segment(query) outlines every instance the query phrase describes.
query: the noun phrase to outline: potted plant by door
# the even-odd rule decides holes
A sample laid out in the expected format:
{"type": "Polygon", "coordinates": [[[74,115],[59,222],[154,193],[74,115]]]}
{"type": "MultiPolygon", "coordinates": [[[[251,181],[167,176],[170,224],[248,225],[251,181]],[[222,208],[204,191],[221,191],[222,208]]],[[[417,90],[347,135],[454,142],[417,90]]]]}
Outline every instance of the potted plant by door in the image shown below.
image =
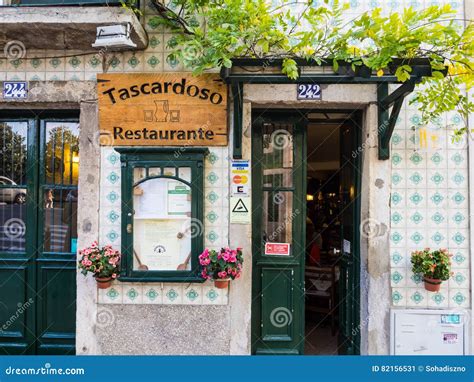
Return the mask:
{"type": "Polygon", "coordinates": [[[216,288],[223,289],[227,288],[230,280],[238,279],[241,274],[243,261],[243,257],[241,247],[234,250],[229,248],[222,248],[220,251],[205,249],[201,255],[199,255],[199,261],[202,268],[201,275],[204,279],[210,280],[214,280],[214,284],[216,288]]]}
{"type": "Polygon", "coordinates": [[[121,255],[119,251],[115,250],[109,245],[103,247],[99,247],[97,242],[93,242],[90,246],[79,251],[80,258],[78,266],[84,276],[86,276],[88,272],[92,273],[97,283],[97,287],[100,289],[106,289],[110,287],[113,279],[117,277],[119,270],[119,266],[121,255]]]}
{"type": "Polygon", "coordinates": [[[427,291],[434,292],[439,292],[442,282],[448,280],[452,274],[451,269],[451,262],[450,258],[452,255],[448,253],[447,249],[440,249],[431,251],[429,247],[424,249],[425,250],[412,252],[411,259],[413,273],[423,275],[424,284],[427,291]]]}

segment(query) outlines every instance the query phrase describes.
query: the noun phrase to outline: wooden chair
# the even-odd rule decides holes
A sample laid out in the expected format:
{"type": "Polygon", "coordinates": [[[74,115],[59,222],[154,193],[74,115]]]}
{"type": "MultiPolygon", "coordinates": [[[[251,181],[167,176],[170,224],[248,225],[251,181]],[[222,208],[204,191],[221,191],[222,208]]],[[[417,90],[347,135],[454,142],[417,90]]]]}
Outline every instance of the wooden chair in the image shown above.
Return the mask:
{"type": "Polygon", "coordinates": [[[306,266],[305,271],[305,283],[306,293],[305,291],[306,307],[307,310],[319,313],[324,313],[330,316],[331,322],[331,333],[334,337],[336,333],[335,321],[337,312],[336,303],[336,286],[337,282],[336,273],[336,266],[325,267],[306,266]]]}

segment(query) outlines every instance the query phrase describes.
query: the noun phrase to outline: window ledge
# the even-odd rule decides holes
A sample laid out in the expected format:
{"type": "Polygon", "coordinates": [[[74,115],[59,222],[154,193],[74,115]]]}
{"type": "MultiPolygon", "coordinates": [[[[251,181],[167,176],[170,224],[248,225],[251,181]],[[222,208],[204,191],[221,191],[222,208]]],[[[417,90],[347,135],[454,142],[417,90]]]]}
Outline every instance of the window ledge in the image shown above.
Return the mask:
{"type": "MultiPolygon", "coordinates": [[[[138,46],[132,50],[145,49],[148,43],[147,35],[136,15],[129,10],[118,7],[104,7],[100,6],[80,7],[69,6],[59,7],[0,7],[0,45],[4,45],[11,41],[20,40],[24,45],[26,49],[81,50],[95,52],[100,50],[92,48],[96,35],[96,28],[100,26],[130,23],[132,28],[131,40],[138,46]]],[[[107,48],[107,51],[113,51],[113,48],[107,48]]]]}

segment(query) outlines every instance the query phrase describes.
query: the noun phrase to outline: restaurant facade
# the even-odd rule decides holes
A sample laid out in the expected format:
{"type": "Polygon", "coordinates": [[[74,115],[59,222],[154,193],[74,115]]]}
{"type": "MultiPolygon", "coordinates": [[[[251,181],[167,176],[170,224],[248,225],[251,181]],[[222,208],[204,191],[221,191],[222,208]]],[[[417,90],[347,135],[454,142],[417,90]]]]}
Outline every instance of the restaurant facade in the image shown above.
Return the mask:
{"type": "MultiPolygon", "coordinates": [[[[282,74],[278,61],[235,60],[232,68],[196,76],[168,56],[170,33],[149,20],[157,14],[151,3],[144,2],[140,18],[119,6],[40,6],[39,2],[0,6],[1,41],[5,56],[0,59],[0,79],[4,89],[0,104],[0,353],[5,354],[208,354],[233,355],[264,354],[472,354],[472,232],[470,228],[472,141],[468,136],[454,142],[452,133],[463,121],[455,112],[446,114],[439,125],[413,129],[421,115],[414,104],[408,105],[413,87],[399,84],[392,75],[360,77],[352,73],[334,73],[332,67],[302,63],[300,79],[292,82],[282,74]],[[109,288],[98,289],[95,279],[78,273],[78,251],[96,242],[101,246],[109,245],[122,253],[120,273],[109,288]],[[204,249],[241,248],[244,260],[241,276],[222,289],[202,277],[199,256],[204,249]],[[437,292],[426,291],[421,277],[411,271],[410,253],[425,248],[447,248],[452,255],[452,275],[437,292]],[[133,48],[118,51],[90,47],[105,19],[129,26],[133,48]]],[[[401,10],[406,2],[352,1],[352,16],[379,5],[386,11],[401,10]]],[[[462,19],[473,19],[474,3],[449,0],[462,19]]],[[[427,64],[421,61],[415,65],[415,79],[427,74],[427,64]]],[[[408,4],[420,9],[429,1],[408,4]]]]}

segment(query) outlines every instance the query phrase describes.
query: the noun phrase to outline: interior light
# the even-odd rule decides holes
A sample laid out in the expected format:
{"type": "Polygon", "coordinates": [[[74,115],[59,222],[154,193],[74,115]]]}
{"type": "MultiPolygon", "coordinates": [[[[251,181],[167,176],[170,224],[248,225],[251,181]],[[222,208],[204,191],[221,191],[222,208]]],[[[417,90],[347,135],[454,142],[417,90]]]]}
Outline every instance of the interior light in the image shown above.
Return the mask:
{"type": "Polygon", "coordinates": [[[306,200],[308,201],[312,201],[314,200],[314,196],[310,194],[307,194],[306,196],[306,200]]]}

